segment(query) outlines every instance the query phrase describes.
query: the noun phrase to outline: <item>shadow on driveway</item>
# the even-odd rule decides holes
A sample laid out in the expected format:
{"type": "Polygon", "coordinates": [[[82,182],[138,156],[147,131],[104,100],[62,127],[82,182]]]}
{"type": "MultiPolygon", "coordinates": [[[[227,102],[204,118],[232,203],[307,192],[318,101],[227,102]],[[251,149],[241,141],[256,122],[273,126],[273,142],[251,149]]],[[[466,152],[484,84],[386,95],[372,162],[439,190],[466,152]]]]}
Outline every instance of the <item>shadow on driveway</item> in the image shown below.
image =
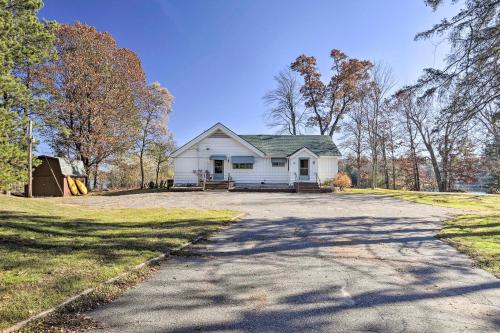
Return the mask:
{"type": "Polygon", "coordinates": [[[91,316],[109,325],[106,332],[259,332],[345,332],[360,331],[401,332],[453,332],[468,331],[497,332],[500,328],[500,282],[490,274],[471,266],[471,261],[434,236],[439,228],[439,216],[418,216],[403,213],[395,217],[379,217],[353,214],[331,218],[298,218],[294,216],[277,218],[247,218],[206,242],[192,247],[189,252],[166,263],[156,276],[107,306],[92,313],[91,316]]]}

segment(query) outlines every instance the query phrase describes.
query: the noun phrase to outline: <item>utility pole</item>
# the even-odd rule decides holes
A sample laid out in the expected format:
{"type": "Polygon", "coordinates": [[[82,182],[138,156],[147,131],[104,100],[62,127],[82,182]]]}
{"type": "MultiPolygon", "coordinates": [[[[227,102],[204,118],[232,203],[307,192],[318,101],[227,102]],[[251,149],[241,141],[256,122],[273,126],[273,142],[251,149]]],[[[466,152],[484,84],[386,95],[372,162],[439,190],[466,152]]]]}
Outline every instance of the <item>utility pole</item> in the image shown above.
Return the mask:
{"type": "Polygon", "coordinates": [[[32,125],[32,121],[28,120],[27,136],[28,142],[28,177],[29,175],[28,182],[28,186],[27,197],[31,198],[33,196],[32,191],[32,184],[33,180],[32,175],[32,148],[33,144],[32,125]]]}

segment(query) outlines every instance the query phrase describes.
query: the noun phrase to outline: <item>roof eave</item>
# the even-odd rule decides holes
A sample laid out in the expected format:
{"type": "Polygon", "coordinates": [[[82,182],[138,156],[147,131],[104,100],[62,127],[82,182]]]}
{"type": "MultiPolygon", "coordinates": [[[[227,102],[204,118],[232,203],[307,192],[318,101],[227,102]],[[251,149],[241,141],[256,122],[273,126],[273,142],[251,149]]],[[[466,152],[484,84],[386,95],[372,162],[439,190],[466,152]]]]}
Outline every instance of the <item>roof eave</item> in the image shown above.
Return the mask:
{"type": "Polygon", "coordinates": [[[317,154],[307,147],[305,146],[303,146],[287,156],[290,157],[288,158],[292,157],[297,154],[303,150],[307,150],[308,151],[313,155],[316,157],[317,157],[321,156],[317,154]]]}
{"type": "Polygon", "coordinates": [[[214,125],[183,145],[173,152],[171,156],[175,158],[185,151],[211,134],[215,131],[219,129],[235,140],[239,142],[250,150],[254,152],[261,157],[265,157],[267,155],[262,151],[244,139],[224,125],[219,122],[214,125]]]}

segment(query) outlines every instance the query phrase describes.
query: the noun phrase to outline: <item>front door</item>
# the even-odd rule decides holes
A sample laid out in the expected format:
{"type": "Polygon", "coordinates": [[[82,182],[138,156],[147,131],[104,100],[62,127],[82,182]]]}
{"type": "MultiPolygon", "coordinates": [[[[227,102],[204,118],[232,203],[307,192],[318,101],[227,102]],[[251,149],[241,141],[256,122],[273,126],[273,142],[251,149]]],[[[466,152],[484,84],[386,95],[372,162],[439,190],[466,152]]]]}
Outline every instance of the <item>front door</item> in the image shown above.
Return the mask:
{"type": "Polygon", "coordinates": [[[224,161],[222,160],[214,160],[214,170],[213,175],[214,173],[213,179],[216,180],[223,180],[224,178],[224,161]]]}
{"type": "Polygon", "coordinates": [[[302,180],[309,180],[309,159],[299,159],[299,179],[302,180]]]}

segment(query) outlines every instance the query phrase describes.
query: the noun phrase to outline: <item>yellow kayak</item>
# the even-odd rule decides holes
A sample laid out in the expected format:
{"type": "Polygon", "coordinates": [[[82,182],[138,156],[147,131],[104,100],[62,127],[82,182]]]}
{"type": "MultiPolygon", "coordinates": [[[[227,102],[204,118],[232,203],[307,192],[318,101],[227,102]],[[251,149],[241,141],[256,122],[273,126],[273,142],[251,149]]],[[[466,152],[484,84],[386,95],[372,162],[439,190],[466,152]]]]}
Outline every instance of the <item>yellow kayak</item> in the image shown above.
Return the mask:
{"type": "Polygon", "coordinates": [[[75,182],[78,189],[81,194],[85,195],[89,192],[88,191],[86,187],[85,184],[78,179],[76,179],[75,182]]]}
{"type": "Polygon", "coordinates": [[[79,192],[74,180],[69,176],[67,176],[67,182],[70,190],[73,195],[79,195],[79,192]]]}

